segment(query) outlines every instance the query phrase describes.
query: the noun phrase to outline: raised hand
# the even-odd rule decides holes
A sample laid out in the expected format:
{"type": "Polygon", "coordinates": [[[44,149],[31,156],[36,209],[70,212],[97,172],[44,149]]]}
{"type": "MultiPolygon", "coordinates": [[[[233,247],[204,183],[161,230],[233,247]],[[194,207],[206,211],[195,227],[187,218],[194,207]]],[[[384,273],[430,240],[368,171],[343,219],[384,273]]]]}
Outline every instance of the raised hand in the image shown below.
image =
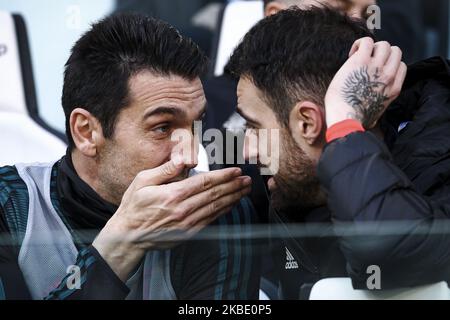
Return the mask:
{"type": "Polygon", "coordinates": [[[347,119],[359,120],[366,129],[370,129],[374,127],[391,102],[397,98],[400,93],[407,71],[407,67],[402,61],[402,52],[398,47],[392,46],[387,42],[380,42],[374,43],[373,39],[368,37],[357,40],[352,48],[347,61],[335,76],[328,89],[325,100],[327,126],[330,127],[334,124],[347,119]]]}

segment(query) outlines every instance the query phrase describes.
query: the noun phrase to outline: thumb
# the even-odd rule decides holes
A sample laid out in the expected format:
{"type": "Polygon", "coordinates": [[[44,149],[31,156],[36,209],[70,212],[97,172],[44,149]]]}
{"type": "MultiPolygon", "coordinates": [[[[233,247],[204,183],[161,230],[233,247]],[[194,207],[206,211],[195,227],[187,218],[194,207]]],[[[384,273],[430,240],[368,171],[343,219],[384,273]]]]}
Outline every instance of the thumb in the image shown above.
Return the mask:
{"type": "Polygon", "coordinates": [[[137,189],[139,189],[150,186],[155,186],[164,184],[176,177],[182,173],[186,166],[182,158],[180,157],[174,157],[169,161],[158,167],[144,171],[140,172],[137,176],[134,182],[137,189]]]}

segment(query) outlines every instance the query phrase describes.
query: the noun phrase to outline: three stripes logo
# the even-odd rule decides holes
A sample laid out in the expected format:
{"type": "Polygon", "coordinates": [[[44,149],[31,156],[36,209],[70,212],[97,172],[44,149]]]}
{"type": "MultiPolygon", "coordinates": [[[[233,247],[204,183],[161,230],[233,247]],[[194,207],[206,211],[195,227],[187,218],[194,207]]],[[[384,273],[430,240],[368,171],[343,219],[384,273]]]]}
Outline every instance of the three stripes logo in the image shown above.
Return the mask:
{"type": "Polygon", "coordinates": [[[286,259],[287,261],[285,267],[286,270],[298,269],[299,267],[298,263],[297,262],[291,253],[286,246],[286,259]]]}

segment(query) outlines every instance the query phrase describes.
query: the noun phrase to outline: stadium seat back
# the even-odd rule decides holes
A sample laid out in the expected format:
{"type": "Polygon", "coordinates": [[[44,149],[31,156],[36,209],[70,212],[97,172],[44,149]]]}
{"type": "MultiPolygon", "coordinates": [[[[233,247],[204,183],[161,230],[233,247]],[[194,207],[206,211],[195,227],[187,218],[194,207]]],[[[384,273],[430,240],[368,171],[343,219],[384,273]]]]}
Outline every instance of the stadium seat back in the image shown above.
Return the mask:
{"type": "Polygon", "coordinates": [[[56,160],[65,154],[66,146],[60,136],[55,135],[55,131],[45,125],[44,121],[38,117],[36,98],[28,41],[25,24],[22,17],[0,10],[0,133],[0,166],[18,163],[46,162],[56,160]]]}
{"type": "Polygon", "coordinates": [[[28,114],[27,110],[25,93],[23,85],[22,70],[19,48],[17,37],[16,28],[13,16],[9,12],[0,11],[0,96],[0,111],[16,112],[22,114],[28,114]]]}
{"type": "Polygon", "coordinates": [[[222,75],[231,55],[246,33],[259,21],[264,17],[264,10],[263,1],[233,1],[226,5],[223,10],[222,17],[219,21],[219,34],[216,46],[213,50],[214,59],[214,76],[218,77],[222,75]]]}

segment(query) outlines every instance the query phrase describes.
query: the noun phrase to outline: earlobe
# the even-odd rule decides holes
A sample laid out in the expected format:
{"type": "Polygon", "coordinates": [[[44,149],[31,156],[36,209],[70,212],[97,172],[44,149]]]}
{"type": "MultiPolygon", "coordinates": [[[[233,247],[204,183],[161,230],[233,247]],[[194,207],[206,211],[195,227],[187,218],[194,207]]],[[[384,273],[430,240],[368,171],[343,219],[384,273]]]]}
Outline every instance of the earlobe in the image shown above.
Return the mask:
{"type": "Polygon", "coordinates": [[[298,134],[302,137],[304,141],[310,145],[313,145],[320,141],[323,137],[323,133],[324,125],[325,118],[323,108],[312,102],[308,101],[300,102],[294,107],[293,112],[294,119],[292,119],[294,123],[297,123],[297,128],[298,134]]]}
{"type": "Polygon", "coordinates": [[[91,157],[96,156],[97,152],[97,148],[99,137],[99,132],[97,132],[101,126],[99,126],[97,119],[93,116],[86,110],[81,108],[77,108],[72,111],[70,118],[70,128],[73,140],[77,149],[86,156],[91,157]]]}

